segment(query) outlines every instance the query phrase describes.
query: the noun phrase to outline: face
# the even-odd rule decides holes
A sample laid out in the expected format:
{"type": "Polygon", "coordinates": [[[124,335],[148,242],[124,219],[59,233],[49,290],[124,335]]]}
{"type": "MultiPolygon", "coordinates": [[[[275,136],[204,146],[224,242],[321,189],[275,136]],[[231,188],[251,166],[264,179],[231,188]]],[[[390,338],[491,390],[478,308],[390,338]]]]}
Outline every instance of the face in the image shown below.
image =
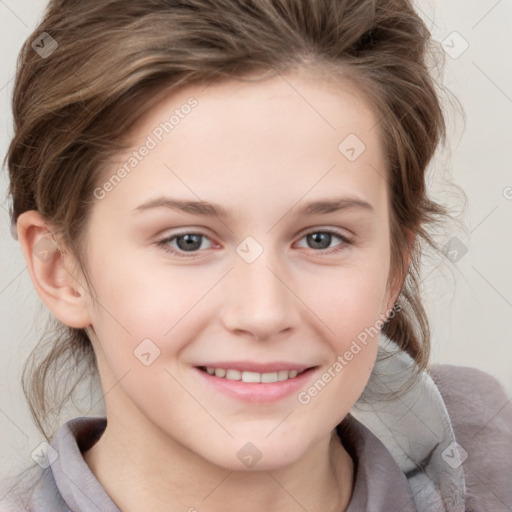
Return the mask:
{"type": "Polygon", "coordinates": [[[368,329],[380,326],[395,298],[387,285],[390,269],[389,210],[384,158],[375,114],[350,84],[333,84],[296,73],[261,81],[227,81],[205,86],[193,85],[171,93],[150,110],[133,130],[133,148],[110,165],[98,186],[87,232],[87,267],[97,301],[88,302],[93,345],[97,356],[109,421],[121,423],[135,432],[152,432],[152,440],[179,446],[221,467],[242,470],[251,456],[261,456],[258,469],[272,469],[295,462],[324,441],[356,402],[367,382],[377,355],[378,336],[363,336],[368,329]]]}

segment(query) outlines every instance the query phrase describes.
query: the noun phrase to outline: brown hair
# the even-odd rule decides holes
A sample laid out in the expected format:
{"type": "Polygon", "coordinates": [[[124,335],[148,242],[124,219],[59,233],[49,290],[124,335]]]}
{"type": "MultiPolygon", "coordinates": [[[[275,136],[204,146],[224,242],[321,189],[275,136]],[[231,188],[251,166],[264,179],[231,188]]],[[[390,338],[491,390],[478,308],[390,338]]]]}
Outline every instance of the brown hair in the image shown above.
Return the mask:
{"type": "MultiPolygon", "coordinates": [[[[349,78],[365,95],[377,115],[387,157],[391,212],[392,275],[406,279],[397,302],[401,310],[383,326],[383,332],[418,363],[418,370],[427,369],[430,347],[428,322],[419,294],[419,264],[422,243],[436,247],[426,228],[447,213],[442,206],[427,197],[425,173],[439,142],[445,140],[445,121],[427,58],[436,50],[428,29],[409,0],[132,0],[97,0],[86,2],[52,0],[43,19],[21,50],[12,102],[15,130],[7,155],[12,201],[12,224],[23,211],[38,210],[85,269],[83,234],[94,199],[93,192],[109,159],[127,146],[126,133],[158,97],[152,93],[188,84],[240,77],[257,72],[281,73],[304,67],[349,78]],[[30,46],[46,31],[59,45],[44,58],[30,46]],[[407,230],[417,233],[408,269],[402,256],[408,246],[407,230]]],[[[86,374],[97,372],[92,346],[84,330],[69,328],[54,321],[24,367],[23,388],[38,428],[49,439],[47,428],[50,413],[56,416],[86,374]],[[73,367],[73,381],[63,385],[61,379],[73,367]]]]}

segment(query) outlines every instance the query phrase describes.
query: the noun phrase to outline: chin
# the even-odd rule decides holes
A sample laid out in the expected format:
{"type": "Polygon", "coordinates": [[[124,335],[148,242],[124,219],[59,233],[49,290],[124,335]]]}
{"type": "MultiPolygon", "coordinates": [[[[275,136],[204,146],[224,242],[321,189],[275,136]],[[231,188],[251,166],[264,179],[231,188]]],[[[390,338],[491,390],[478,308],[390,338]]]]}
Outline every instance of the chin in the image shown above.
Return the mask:
{"type": "Polygon", "coordinates": [[[286,442],[278,438],[271,440],[253,436],[259,440],[251,441],[248,435],[243,441],[241,437],[224,442],[219,441],[215,450],[204,453],[203,457],[218,466],[230,471],[264,471],[277,470],[296,463],[305,453],[309,444],[305,442],[304,438],[294,440],[288,438],[286,442]]]}

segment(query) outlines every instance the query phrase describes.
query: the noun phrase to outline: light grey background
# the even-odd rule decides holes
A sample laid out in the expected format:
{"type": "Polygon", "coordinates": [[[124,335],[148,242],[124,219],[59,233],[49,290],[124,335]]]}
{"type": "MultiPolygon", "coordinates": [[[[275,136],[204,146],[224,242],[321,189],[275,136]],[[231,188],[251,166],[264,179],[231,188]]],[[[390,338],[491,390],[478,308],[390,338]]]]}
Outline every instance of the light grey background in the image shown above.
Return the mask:
{"type": "MultiPolygon", "coordinates": [[[[440,153],[433,166],[432,187],[433,193],[459,210],[460,198],[443,180],[451,179],[465,191],[469,202],[464,217],[465,233],[454,226],[444,236],[445,243],[454,236],[467,246],[468,251],[456,264],[448,265],[446,260],[434,255],[425,265],[423,283],[427,306],[432,326],[432,361],[477,367],[496,376],[512,397],[512,172],[512,67],[510,53],[512,46],[512,0],[446,0],[442,2],[422,0],[417,6],[436,40],[443,41],[447,51],[444,84],[459,98],[468,117],[465,128],[460,119],[449,119],[451,152],[440,153]],[[469,47],[458,56],[466,43],[469,47]]],[[[26,465],[30,453],[44,440],[33,425],[19,384],[22,363],[37,340],[38,332],[48,314],[32,287],[18,243],[11,236],[6,198],[7,172],[3,168],[0,179],[1,198],[0,205],[1,270],[0,278],[1,388],[0,400],[1,450],[2,469],[26,465]]],[[[2,62],[0,69],[0,151],[3,159],[12,131],[10,104],[17,53],[36,25],[47,2],[32,0],[0,0],[0,10],[2,62]]],[[[97,404],[97,412],[101,412],[101,404],[97,404]]]]}

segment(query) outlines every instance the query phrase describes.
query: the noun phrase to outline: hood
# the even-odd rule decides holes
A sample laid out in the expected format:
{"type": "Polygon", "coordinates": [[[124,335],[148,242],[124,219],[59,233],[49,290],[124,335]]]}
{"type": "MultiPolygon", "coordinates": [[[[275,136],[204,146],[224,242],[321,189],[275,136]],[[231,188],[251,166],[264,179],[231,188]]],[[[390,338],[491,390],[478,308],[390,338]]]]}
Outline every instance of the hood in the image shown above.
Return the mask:
{"type": "Polygon", "coordinates": [[[393,341],[381,333],[377,360],[367,385],[350,413],[380,439],[389,451],[407,478],[419,512],[459,512],[464,510],[465,480],[461,460],[449,415],[439,390],[427,370],[418,373],[418,367],[414,360],[393,341]]]}

